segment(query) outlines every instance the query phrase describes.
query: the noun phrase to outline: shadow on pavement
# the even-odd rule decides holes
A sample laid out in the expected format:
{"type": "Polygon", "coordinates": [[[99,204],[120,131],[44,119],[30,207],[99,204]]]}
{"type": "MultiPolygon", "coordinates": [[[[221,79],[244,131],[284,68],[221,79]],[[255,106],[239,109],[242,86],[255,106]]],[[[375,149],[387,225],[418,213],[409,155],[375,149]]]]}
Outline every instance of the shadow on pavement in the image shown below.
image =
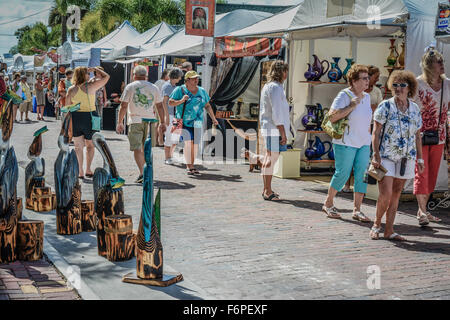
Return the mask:
{"type": "Polygon", "coordinates": [[[164,181],[154,180],[154,188],[159,188],[169,190],[180,190],[191,189],[196,187],[195,185],[184,182],[178,183],[168,181],[164,181]]]}

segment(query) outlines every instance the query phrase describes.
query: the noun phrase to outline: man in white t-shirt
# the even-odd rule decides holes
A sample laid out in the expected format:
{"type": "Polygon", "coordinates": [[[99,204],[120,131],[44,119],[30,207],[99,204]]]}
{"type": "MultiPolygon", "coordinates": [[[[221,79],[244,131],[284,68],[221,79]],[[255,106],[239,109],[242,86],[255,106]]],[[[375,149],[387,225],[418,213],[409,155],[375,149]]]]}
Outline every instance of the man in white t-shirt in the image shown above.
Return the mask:
{"type": "MultiPolygon", "coordinates": [[[[120,99],[121,105],[116,130],[118,133],[122,133],[124,130],[123,120],[127,112],[128,136],[130,146],[130,150],[134,152],[134,157],[140,172],[139,176],[135,182],[138,183],[143,183],[143,168],[145,163],[144,150],[144,144],[148,134],[148,124],[142,122],[142,118],[147,118],[156,119],[155,107],[164,120],[165,112],[162,103],[163,100],[159,90],[155,85],[147,81],[147,69],[143,66],[137,66],[133,71],[134,77],[134,81],[126,86],[120,99]]],[[[166,128],[164,122],[161,125],[161,131],[164,132],[166,128]]]]}

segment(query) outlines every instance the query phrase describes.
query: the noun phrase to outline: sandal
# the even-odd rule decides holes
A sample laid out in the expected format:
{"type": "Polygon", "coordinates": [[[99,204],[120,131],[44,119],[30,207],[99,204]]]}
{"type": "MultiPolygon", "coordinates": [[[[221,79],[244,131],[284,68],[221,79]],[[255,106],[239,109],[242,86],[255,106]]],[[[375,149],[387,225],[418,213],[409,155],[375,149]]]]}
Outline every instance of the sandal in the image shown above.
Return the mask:
{"type": "Polygon", "coordinates": [[[403,237],[396,233],[391,234],[389,237],[384,236],[386,240],[397,241],[407,241],[407,239],[403,237]]]}
{"type": "Polygon", "coordinates": [[[352,193],[352,192],[351,188],[346,188],[345,186],[342,190],[342,192],[347,193],[352,193]]]}
{"type": "Polygon", "coordinates": [[[198,170],[194,168],[195,169],[191,169],[191,172],[195,175],[200,175],[201,174],[198,170]]]}
{"type": "Polygon", "coordinates": [[[341,217],[338,213],[336,207],[333,206],[333,207],[328,208],[324,206],[323,205],[322,209],[326,214],[328,218],[337,219],[341,219],[341,217]]]}
{"type": "Polygon", "coordinates": [[[443,220],[439,218],[432,215],[430,214],[432,213],[426,212],[426,216],[429,221],[434,222],[440,222],[443,220]]]}
{"type": "Polygon", "coordinates": [[[84,176],[78,176],[78,178],[83,180],[84,178],[84,176]]]}
{"type": "Polygon", "coordinates": [[[371,222],[370,218],[366,217],[362,212],[358,211],[354,212],[352,217],[353,219],[358,221],[368,223],[366,222],[371,222]]]}
{"type": "Polygon", "coordinates": [[[194,169],[187,169],[187,175],[194,175],[194,169]]]}
{"type": "Polygon", "coordinates": [[[86,173],[86,175],[85,176],[89,178],[91,178],[95,175],[92,173],[86,173]]]}
{"type": "Polygon", "coordinates": [[[263,194],[262,195],[264,200],[269,201],[281,201],[279,197],[279,196],[274,193],[273,193],[267,197],[263,194]]]}
{"type": "Polygon", "coordinates": [[[373,240],[378,240],[379,238],[379,234],[381,230],[381,227],[378,227],[378,228],[374,226],[373,225],[370,231],[370,238],[373,240]],[[373,236],[374,233],[377,236],[373,236]]]}
{"type": "Polygon", "coordinates": [[[429,220],[426,214],[421,213],[417,218],[419,221],[419,225],[421,226],[425,226],[429,224],[429,220]]]}

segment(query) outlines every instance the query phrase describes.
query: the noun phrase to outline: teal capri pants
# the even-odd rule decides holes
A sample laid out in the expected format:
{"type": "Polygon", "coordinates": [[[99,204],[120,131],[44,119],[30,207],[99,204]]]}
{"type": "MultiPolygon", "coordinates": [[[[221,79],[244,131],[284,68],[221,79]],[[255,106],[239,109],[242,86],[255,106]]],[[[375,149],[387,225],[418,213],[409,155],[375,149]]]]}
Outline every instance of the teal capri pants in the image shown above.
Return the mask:
{"type": "Polygon", "coordinates": [[[354,191],[358,193],[366,193],[367,189],[367,184],[363,182],[365,172],[368,167],[370,159],[370,147],[367,145],[360,148],[333,144],[333,146],[335,157],[335,172],[331,181],[331,186],[338,191],[341,191],[346,182],[349,178],[353,167],[354,175],[354,191]]]}

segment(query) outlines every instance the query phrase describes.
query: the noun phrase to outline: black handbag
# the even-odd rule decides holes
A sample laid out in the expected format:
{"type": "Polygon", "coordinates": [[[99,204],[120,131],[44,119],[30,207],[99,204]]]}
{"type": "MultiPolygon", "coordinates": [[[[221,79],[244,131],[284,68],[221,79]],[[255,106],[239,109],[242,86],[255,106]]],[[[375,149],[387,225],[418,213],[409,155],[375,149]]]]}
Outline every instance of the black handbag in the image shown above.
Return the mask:
{"type": "Polygon", "coordinates": [[[442,83],[441,94],[440,111],[438,121],[438,129],[436,130],[428,130],[423,132],[422,141],[422,145],[438,145],[439,143],[439,129],[442,111],[443,100],[444,82],[444,80],[442,83]]]}

